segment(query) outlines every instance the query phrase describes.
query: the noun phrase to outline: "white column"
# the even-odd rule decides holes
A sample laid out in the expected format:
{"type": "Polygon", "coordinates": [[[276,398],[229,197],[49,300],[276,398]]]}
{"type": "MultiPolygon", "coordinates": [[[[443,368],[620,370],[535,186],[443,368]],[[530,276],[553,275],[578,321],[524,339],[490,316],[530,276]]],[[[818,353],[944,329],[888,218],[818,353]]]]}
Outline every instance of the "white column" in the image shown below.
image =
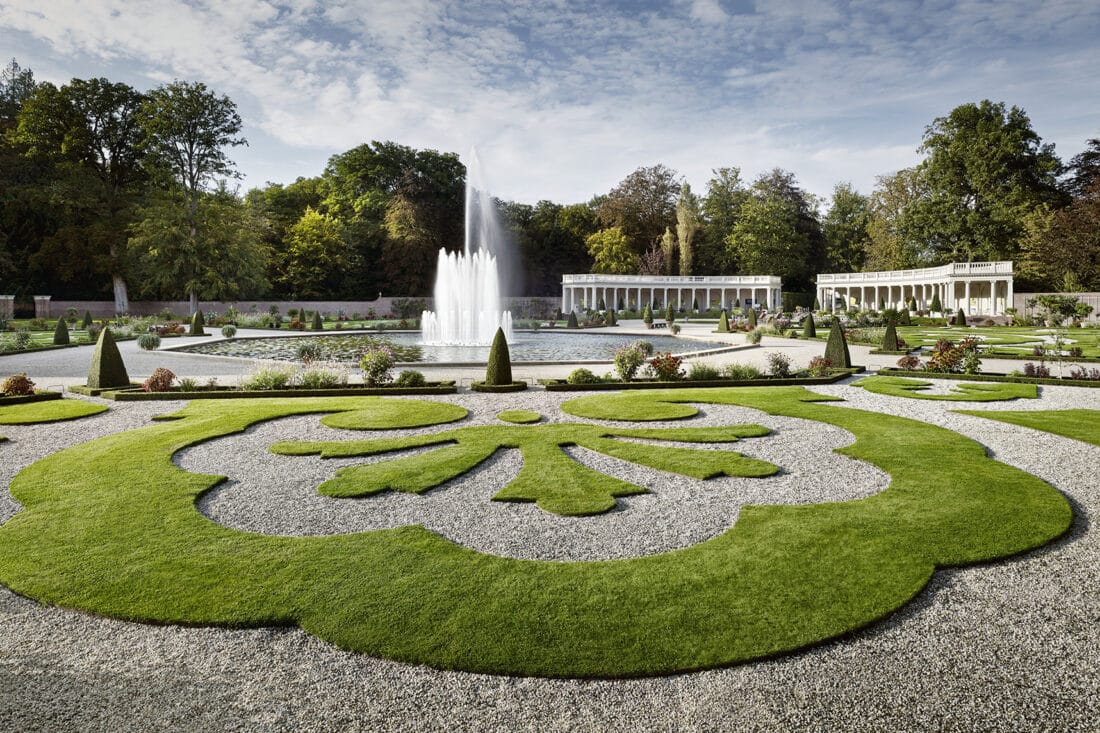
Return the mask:
{"type": "Polygon", "coordinates": [[[1014,283],[1012,279],[1006,279],[1006,308],[1014,308],[1014,283]]]}
{"type": "Polygon", "coordinates": [[[971,315],[971,280],[968,278],[965,282],[965,305],[963,309],[967,315],[971,315]]]}

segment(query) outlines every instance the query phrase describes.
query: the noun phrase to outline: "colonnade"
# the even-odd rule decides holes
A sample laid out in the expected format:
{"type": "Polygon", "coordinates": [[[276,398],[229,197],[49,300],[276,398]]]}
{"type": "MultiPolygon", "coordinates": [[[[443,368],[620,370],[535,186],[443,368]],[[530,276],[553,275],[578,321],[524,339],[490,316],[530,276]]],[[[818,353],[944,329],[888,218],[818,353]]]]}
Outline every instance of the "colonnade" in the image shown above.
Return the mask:
{"type": "Polygon", "coordinates": [[[831,311],[852,309],[877,310],[884,308],[901,308],[914,299],[918,310],[930,310],[934,301],[938,300],[942,312],[949,313],[961,309],[968,315],[1004,315],[1006,308],[1012,307],[1014,293],[1012,262],[984,262],[954,263],[940,267],[909,270],[819,274],[817,278],[817,299],[821,308],[831,311]]]}
{"type": "Polygon", "coordinates": [[[580,275],[562,275],[562,312],[584,309],[597,310],[602,302],[604,309],[637,309],[646,303],[652,308],[664,308],[671,304],[677,309],[693,310],[697,304],[700,311],[715,308],[731,308],[736,301],[742,306],[770,309],[779,308],[782,303],[782,287],[780,278],[773,276],[657,276],[584,274],[580,275]]]}

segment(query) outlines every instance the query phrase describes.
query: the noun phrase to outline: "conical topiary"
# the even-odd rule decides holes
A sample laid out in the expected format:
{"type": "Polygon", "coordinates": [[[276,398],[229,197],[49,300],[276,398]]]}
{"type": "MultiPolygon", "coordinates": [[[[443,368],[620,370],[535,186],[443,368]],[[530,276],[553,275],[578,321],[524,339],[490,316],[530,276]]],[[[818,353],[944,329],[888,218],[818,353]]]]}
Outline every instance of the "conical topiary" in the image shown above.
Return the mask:
{"type": "Polygon", "coordinates": [[[616,314],[614,309],[607,310],[605,322],[609,326],[613,326],[617,325],[617,319],[616,314]]]}
{"type": "Polygon", "coordinates": [[[68,328],[64,318],[59,318],[55,330],[53,337],[53,345],[68,345],[70,341],[68,328]]]}
{"type": "Polygon", "coordinates": [[[815,299],[813,303],[813,311],[817,311],[821,310],[820,300],[819,299],[815,297],[815,299]]]}
{"type": "Polygon", "coordinates": [[[202,311],[198,309],[193,315],[191,322],[189,335],[194,336],[201,336],[205,335],[204,327],[205,323],[202,311]]]}
{"type": "Polygon", "coordinates": [[[508,345],[502,328],[498,328],[490,348],[484,384],[497,386],[504,385],[512,385],[512,377],[508,345]]]}
{"type": "Polygon", "coordinates": [[[718,323],[717,332],[724,333],[728,333],[730,330],[728,313],[724,308],[721,312],[718,323]]]}
{"type": "Polygon", "coordinates": [[[816,338],[817,334],[815,321],[812,313],[809,313],[803,323],[803,336],[806,338],[816,338]]]}
{"type": "Polygon", "coordinates": [[[832,323],[824,355],[829,361],[832,367],[839,368],[847,368],[851,366],[851,360],[849,351],[843,329],[838,319],[834,319],[832,323]]]}
{"type": "Polygon", "coordinates": [[[89,326],[93,325],[94,321],[90,313],[90,311],[86,310],[82,322],[82,329],[87,330],[89,326]]]}
{"type": "Polygon", "coordinates": [[[893,321],[889,321],[886,326],[881,349],[885,351],[898,351],[898,345],[896,327],[893,321]]]}
{"type": "Polygon", "coordinates": [[[901,309],[899,316],[898,323],[903,326],[908,326],[912,325],[911,322],[910,312],[908,307],[901,309]]]}
{"type": "Polygon", "coordinates": [[[942,312],[942,307],[939,296],[937,291],[933,296],[930,306],[930,310],[933,312],[942,312]]]}
{"type": "Polygon", "coordinates": [[[647,324],[653,324],[653,318],[652,311],[648,303],[643,307],[642,318],[643,322],[647,324]]]}
{"type": "Polygon", "coordinates": [[[575,312],[571,311],[569,314],[567,324],[567,328],[573,328],[571,329],[579,328],[579,324],[575,312]]]}
{"type": "Polygon", "coordinates": [[[672,324],[675,320],[675,312],[672,305],[670,304],[666,307],[665,314],[665,319],[668,324],[672,324]]]}
{"type": "Polygon", "coordinates": [[[755,308],[748,308],[748,324],[750,328],[755,328],[757,325],[757,318],[755,308]]]}
{"type": "Polygon", "coordinates": [[[127,387],[130,383],[121,355],[109,329],[105,327],[101,332],[92,356],[87,383],[88,388],[101,389],[127,387]]]}
{"type": "Polygon", "coordinates": [[[311,329],[315,331],[324,331],[323,321],[319,311],[315,311],[312,319],[311,329]]]}
{"type": "Polygon", "coordinates": [[[967,320],[964,311],[960,308],[956,314],[955,323],[956,326],[967,326],[967,320]]]}

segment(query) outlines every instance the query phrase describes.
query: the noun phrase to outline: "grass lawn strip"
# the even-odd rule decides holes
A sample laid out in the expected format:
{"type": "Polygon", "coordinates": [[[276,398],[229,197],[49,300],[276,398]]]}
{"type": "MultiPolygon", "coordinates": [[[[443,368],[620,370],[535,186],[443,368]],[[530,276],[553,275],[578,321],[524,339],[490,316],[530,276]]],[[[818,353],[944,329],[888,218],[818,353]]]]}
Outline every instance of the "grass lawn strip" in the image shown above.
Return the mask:
{"type": "Polygon", "coordinates": [[[957,410],[958,413],[976,416],[1047,432],[1094,445],[1100,446],[1100,411],[1083,409],[1070,409],[1068,410],[1034,411],[1001,411],[957,410]]]}
{"type": "Polygon", "coordinates": [[[497,418],[502,421],[517,424],[527,424],[539,422],[542,418],[541,414],[534,411],[522,409],[517,409],[513,410],[506,410],[498,413],[497,418]]]}
{"type": "Polygon", "coordinates": [[[568,516],[597,514],[615,508],[615,497],[646,493],[646,488],[599,473],[573,460],[561,448],[577,445],[623,460],[700,479],[722,476],[761,477],[776,474],[778,467],[768,462],[746,458],[733,451],[705,451],[613,440],[617,437],[700,443],[723,443],[769,434],[768,429],[754,425],[724,427],[627,430],[569,423],[534,426],[477,426],[426,435],[362,441],[282,442],[270,446],[271,452],[288,455],[318,454],[325,458],[373,455],[426,446],[444,447],[398,459],[340,469],[335,477],[319,486],[321,494],[340,497],[366,496],[387,490],[421,493],[467,473],[502,448],[520,449],[524,460],[520,474],[492,498],[504,501],[534,501],[545,511],[568,516]]]}
{"type": "Polygon", "coordinates": [[[934,384],[923,380],[886,376],[870,376],[853,383],[851,385],[861,387],[873,393],[891,396],[944,401],[971,401],[976,402],[1013,400],[1019,398],[1037,399],[1038,394],[1036,384],[1004,383],[961,383],[954,386],[949,394],[921,392],[934,384]]]}
{"type": "Polygon", "coordinates": [[[73,420],[101,413],[107,410],[107,406],[92,403],[77,399],[62,399],[13,405],[0,407],[0,425],[20,425],[55,422],[73,420]]]}
{"type": "Polygon", "coordinates": [[[293,624],[345,648],[395,660],[486,673],[595,677],[662,675],[767,657],[845,634],[896,610],[924,587],[936,567],[997,559],[1042,545],[1066,531],[1072,517],[1062,495],[1035,477],[988,458],[979,444],[945,429],[907,419],[820,404],[825,398],[796,387],[632,393],[625,403],[616,394],[585,399],[593,410],[608,400],[621,411],[682,414],[680,401],[732,404],[833,424],[856,434],[856,442],[841,452],[881,467],[893,477],[888,490],[859,501],[814,505],[745,507],[731,531],[687,549],[630,560],[568,563],[518,560],[470,551],[417,526],[336,536],[285,537],[238,532],[205,519],[195,508],[196,499],[224,478],[185,472],[170,461],[173,453],[189,445],[243,430],[258,421],[295,414],[364,410],[369,397],[193,402],[171,420],[71,447],[25,468],[10,487],[24,509],[0,527],[0,580],[18,593],[49,603],[131,620],[244,627],[293,624]]]}

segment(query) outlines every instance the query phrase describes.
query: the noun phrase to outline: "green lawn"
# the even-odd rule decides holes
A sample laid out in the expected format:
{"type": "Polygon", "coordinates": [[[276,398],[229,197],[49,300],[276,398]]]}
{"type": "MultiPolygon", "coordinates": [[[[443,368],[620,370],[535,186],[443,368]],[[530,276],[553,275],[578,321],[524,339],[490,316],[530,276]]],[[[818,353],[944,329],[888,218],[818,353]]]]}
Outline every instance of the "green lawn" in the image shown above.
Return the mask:
{"type": "MultiPolygon", "coordinates": [[[[898,335],[912,347],[933,346],[938,339],[946,339],[956,342],[970,335],[982,339],[983,350],[990,356],[1000,354],[1020,356],[1031,354],[1033,347],[1044,343],[1044,338],[1052,336],[1052,330],[1047,328],[1002,326],[971,328],[910,326],[897,328],[898,335]]],[[[1080,347],[1085,357],[1100,357],[1097,331],[1093,329],[1062,328],[1067,347],[1080,347]]]]}
{"type": "MultiPolygon", "coordinates": [[[[891,474],[890,488],[868,499],[830,504],[744,507],[735,526],[720,536],[682,550],[635,559],[595,562],[545,562],[496,557],[464,548],[418,526],[334,536],[266,536],[234,530],[209,521],[196,510],[195,501],[224,478],[185,472],[170,461],[185,446],[243,430],[258,422],[294,414],[368,412],[397,400],[373,397],[197,401],[158,424],[80,444],[39,461],[18,474],[10,489],[24,509],[0,528],[0,580],[16,592],[44,602],[135,621],[247,627],[294,624],[341,647],[404,662],[485,673],[594,677],[658,675],[720,666],[778,654],[839,636],[874,622],[902,606],[925,586],[936,567],[994,560],[1044,545],[1068,529],[1072,511],[1061,494],[1031,475],[988,458],[980,444],[945,429],[897,417],[838,407],[799,387],[666,390],[586,397],[566,403],[571,412],[606,418],[685,418],[693,403],[731,404],[832,424],[854,433],[857,441],[839,452],[870,462],[891,474]]],[[[496,443],[545,430],[537,444],[547,447],[570,430],[561,424],[528,427],[488,426],[481,437],[496,443]]],[[[581,424],[572,435],[607,437],[643,433],[581,424]]],[[[531,485],[552,490],[554,480],[535,476],[531,485]]]]}
{"type": "Polygon", "coordinates": [[[41,402],[27,403],[0,407],[0,425],[21,425],[72,420],[101,413],[109,408],[104,405],[96,404],[77,399],[60,399],[41,402]]]}
{"type": "Polygon", "coordinates": [[[958,412],[1043,431],[1100,446],[1100,411],[1083,409],[1046,411],[997,411],[959,410],[958,412]]]}
{"type": "Polygon", "coordinates": [[[923,393],[934,383],[922,380],[888,376],[870,376],[853,383],[852,386],[858,386],[875,393],[891,396],[944,401],[971,401],[976,402],[1013,400],[1019,398],[1038,398],[1037,386],[1033,384],[1003,383],[961,383],[954,386],[950,394],[923,393]]]}

